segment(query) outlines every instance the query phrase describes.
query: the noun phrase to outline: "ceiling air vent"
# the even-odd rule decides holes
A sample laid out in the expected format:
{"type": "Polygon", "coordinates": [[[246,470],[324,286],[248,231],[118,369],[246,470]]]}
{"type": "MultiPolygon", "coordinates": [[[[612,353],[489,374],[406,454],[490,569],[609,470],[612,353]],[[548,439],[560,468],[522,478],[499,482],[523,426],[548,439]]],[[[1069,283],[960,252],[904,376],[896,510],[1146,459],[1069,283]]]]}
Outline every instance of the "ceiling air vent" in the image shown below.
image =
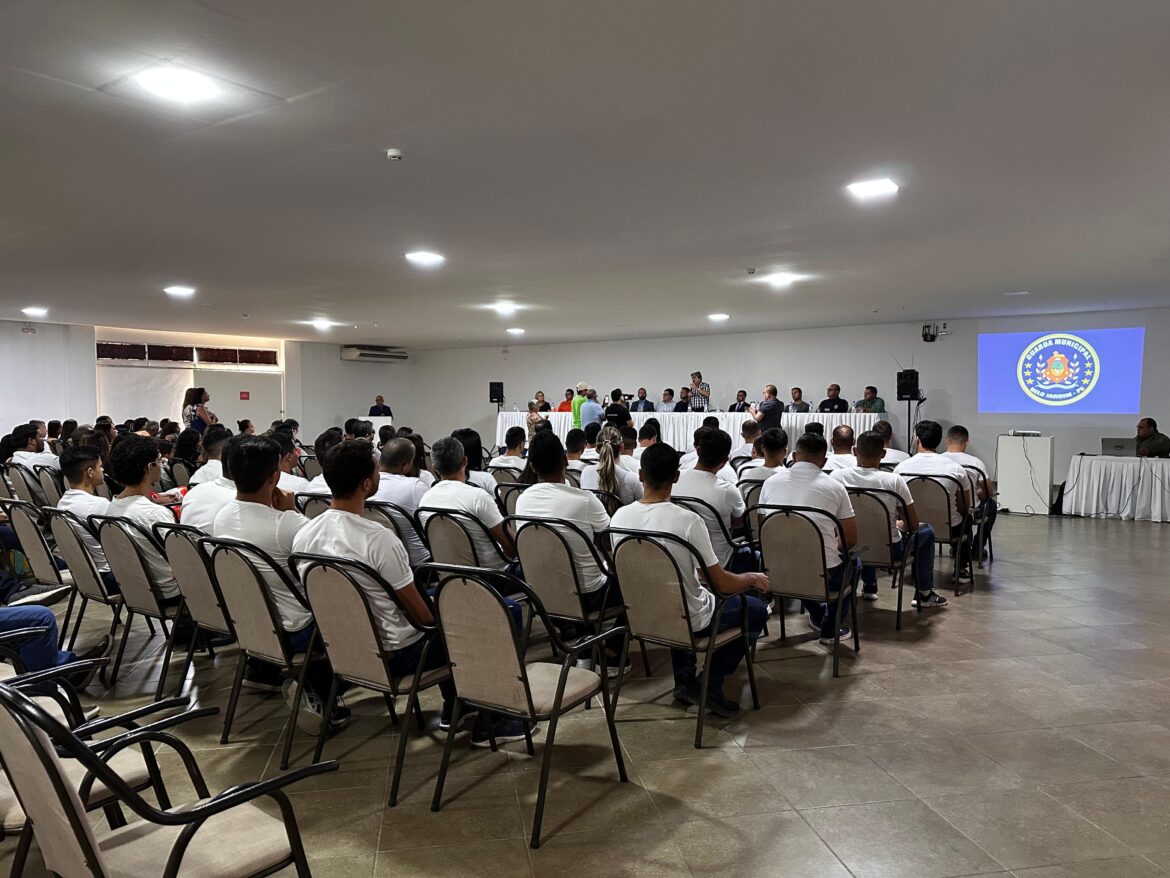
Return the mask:
{"type": "Polygon", "coordinates": [[[403,361],[409,358],[408,352],[400,348],[370,345],[348,345],[340,347],[340,359],[344,361],[363,362],[384,362],[403,361]]]}

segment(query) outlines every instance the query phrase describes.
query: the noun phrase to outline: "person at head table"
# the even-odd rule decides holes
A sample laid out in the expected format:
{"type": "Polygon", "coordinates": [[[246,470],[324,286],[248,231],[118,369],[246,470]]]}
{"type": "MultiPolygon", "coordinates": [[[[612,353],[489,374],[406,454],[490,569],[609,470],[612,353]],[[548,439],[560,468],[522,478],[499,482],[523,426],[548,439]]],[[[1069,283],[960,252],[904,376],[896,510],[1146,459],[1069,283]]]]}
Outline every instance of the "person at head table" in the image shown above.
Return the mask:
{"type": "Polygon", "coordinates": [[[849,407],[848,402],[840,397],[840,386],[837,384],[830,384],[826,391],[827,397],[819,403],[817,410],[820,413],[844,413],[848,411],[849,407]]]}
{"type": "Polygon", "coordinates": [[[1136,446],[1136,454],[1140,457],[1170,458],[1170,438],[1158,431],[1156,420],[1147,417],[1140,420],[1137,425],[1136,446]]]}
{"type": "Polygon", "coordinates": [[[386,405],[383,396],[380,394],[375,397],[375,404],[369,408],[368,416],[393,417],[393,413],[390,407],[386,405]]]}

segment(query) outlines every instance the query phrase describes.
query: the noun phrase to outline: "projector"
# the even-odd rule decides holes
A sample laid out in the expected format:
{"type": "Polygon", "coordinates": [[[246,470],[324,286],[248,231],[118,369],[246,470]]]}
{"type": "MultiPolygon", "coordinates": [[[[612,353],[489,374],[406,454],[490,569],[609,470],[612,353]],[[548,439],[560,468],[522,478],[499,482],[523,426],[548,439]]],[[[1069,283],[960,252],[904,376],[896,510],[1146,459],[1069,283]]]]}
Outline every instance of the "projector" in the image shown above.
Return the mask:
{"type": "Polygon", "coordinates": [[[1016,430],[1014,429],[1009,431],[1008,435],[1018,437],[1039,437],[1042,435],[1040,431],[1036,430],[1016,430]]]}

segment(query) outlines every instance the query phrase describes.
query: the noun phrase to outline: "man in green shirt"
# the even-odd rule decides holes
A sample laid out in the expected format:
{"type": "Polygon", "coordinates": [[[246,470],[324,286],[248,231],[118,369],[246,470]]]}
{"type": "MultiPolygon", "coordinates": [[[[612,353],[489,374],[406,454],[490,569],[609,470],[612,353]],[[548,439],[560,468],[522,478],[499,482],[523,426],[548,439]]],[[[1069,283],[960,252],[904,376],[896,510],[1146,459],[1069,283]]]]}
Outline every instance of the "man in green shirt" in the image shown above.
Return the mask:
{"type": "Polygon", "coordinates": [[[863,399],[856,401],[854,407],[858,412],[875,413],[886,413],[884,400],[877,395],[877,388],[871,385],[866,387],[863,394],[863,399]]]}
{"type": "Polygon", "coordinates": [[[576,395],[572,402],[572,409],[573,427],[576,429],[582,429],[581,414],[581,408],[586,401],[585,393],[589,388],[588,384],[584,382],[579,382],[576,387],[576,395]]]}
{"type": "Polygon", "coordinates": [[[1136,452],[1139,457],[1170,458],[1170,438],[1158,431],[1156,421],[1152,418],[1142,418],[1137,425],[1137,437],[1136,452]]]}

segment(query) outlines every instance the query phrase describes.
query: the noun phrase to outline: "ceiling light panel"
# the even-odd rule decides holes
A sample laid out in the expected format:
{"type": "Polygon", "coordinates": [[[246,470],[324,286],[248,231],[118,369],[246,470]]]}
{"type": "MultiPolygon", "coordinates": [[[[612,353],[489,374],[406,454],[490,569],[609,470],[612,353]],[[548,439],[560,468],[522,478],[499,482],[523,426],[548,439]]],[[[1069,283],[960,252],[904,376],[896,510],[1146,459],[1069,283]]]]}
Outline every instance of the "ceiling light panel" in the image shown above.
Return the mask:
{"type": "Polygon", "coordinates": [[[445,263],[446,257],[436,252],[423,250],[407,252],[405,255],[406,260],[417,267],[426,268],[435,268],[440,266],[445,263]]]}
{"type": "Polygon", "coordinates": [[[525,329],[518,327],[508,328],[507,332],[512,335],[517,336],[525,334],[525,329]]]}
{"type": "Polygon", "coordinates": [[[889,178],[876,178],[867,180],[858,181],[848,184],[846,188],[850,195],[857,201],[864,202],[893,198],[898,192],[900,187],[895,181],[889,178]]]}
{"type": "Polygon", "coordinates": [[[241,116],[250,115],[288,105],[282,98],[211,74],[176,65],[155,65],[101,85],[99,91],[133,103],[152,112],[173,114],[208,123],[217,123],[241,116]]]}
{"type": "Polygon", "coordinates": [[[190,298],[195,294],[196,289],[192,287],[183,285],[172,285],[164,288],[163,292],[173,298],[190,298]]]}
{"type": "Polygon", "coordinates": [[[48,309],[44,307],[34,306],[22,308],[22,314],[28,317],[41,318],[48,316],[48,309]]]}

